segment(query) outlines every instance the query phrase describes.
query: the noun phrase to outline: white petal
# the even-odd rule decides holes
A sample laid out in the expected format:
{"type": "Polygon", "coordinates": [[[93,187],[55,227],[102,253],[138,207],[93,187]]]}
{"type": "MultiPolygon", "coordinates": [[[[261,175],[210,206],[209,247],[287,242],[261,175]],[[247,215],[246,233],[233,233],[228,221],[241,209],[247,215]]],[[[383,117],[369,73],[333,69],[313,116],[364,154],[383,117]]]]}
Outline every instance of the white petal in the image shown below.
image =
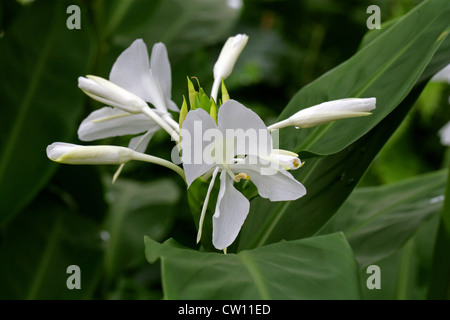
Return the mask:
{"type": "Polygon", "coordinates": [[[214,216],[213,217],[213,244],[217,249],[222,250],[231,245],[236,238],[246,218],[249,211],[249,200],[243,195],[233,186],[233,182],[225,170],[221,172],[220,179],[221,183],[214,216]]]}
{"type": "Polygon", "coordinates": [[[157,124],[147,116],[142,114],[133,114],[125,112],[119,109],[108,107],[104,107],[93,112],[86,118],[82,122],[78,130],[78,136],[81,141],[89,141],[111,137],[133,134],[137,134],[155,128],[160,128],[157,124]]]}
{"type": "Polygon", "coordinates": [[[112,68],[109,77],[110,81],[111,81],[149,102],[153,103],[153,98],[149,92],[149,88],[153,86],[150,74],[150,66],[148,53],[146,45],[142,39],[136,39],[127,49],[123,51],[117,59],[112,68]]]}
{"type": "Polygon", "coordinates": [[[207,146],[211,144],[211,141],[204,141],[204,133],[208,130],[218,130],[216,124],[209,114],[204,109],[197,109],[188,112],[187,116],[183,123],[181,136],[182,138],[182,148],[183,152],[182,156],[183,166],[185,171],[186,179],[188,186],[197,178],[206,172],[214,166],[214,163],[205,158],[203,154],[207,146]]]}
{"type": "Polygon", "coordinates": [[[224,136],[227,137],[227,130],[235,135],[236,149],[236,154],[238,155],[242,154],[265,155],[270,154],[272,149],[272,138],[268,129],[260,117],[254,112],[238,102],[234,100],[228,100],[219,108],[218,119],[218,125],[224,136]]]}
{"type": "Polygon", "coordinates": [[[250,179],[257,187],[259,195],[264,198],[267,198],[272,201],[286,201],[295,200],[305,195],[306,193],[306,188],[299,182],[287,171],[274,166],[272,168],[266,167],[267,170],[260,170],[264,167],[260,164],[244,164],[240,163],[230,166],[231,170],[236,173],[246,173],[250,179]]]}
{"type": "Polygon", "coordinates": [[[172,111],[179,112],[180,110],[176,104],[176,103],[169,99],[166,99],[166,104],[168,109],[172,111]]]}
{"type": "Polygon", "coordinates": [[[147,131],[145,134],[132,138],[129,143],[128,148],[129,148],[141,153],[145,153],[145,149],[146,150],[149,143],[154,134],[158,129],[159,128],[154,128],[154,129],[147,131]]]}
{"type": "Polygon", "coordinates": [[[164,100],[164,104],[165,108],[174,111],[179,112],[179,109],[175,103],[171,99],[171,89],[172,83],[171,72],[171,68],[166,47],[163,43],[155,43],[152,49],[151,60],[151,72],[154,79],[156,83],[160,90],[160,94],[164,100]]]}
{"type": "Polygon", "coordinates": [[[171,86],[172,82],[171,77],[171,70],[170,63],[168,57],[167,49],[163,43],[155,43],[152,49],[151,60],[151,66],[152,73],[155,79],[159,85],[165,97],[170,100],[171,96],[171,86]]]}

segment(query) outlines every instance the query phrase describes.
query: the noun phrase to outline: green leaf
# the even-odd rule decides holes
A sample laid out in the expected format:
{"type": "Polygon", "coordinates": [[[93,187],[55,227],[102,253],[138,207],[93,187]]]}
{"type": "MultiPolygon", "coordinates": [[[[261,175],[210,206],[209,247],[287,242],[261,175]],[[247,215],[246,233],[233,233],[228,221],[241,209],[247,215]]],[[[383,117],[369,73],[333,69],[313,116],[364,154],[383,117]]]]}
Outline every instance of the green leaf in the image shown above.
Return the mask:
{"type": "Polygon", "coordinates": [[[352,252],[344,236],[339,233],[295,241],[281,242],[256,249],[233,254],[207,253],[184,248],[170,240],[161,245],[145,236],[146,256],[148,261],[153,264],[157,259],[161,259],[162,279],[163,288],[166,299],[360,299],[357,267],[352,252]]]}
{"type": "Polygon", "coordinates": [[[0,251],[0,299],[88,299],[93,297],[99,281],[101,268],[103,245],[98,227],[92,220],[73,211],[59,201],[56,196],[42,195],[36,201],[10,223],[4,235],[0,251]],[[80,269],[80,279],[81,289],[68,289],[66,282],[71,275],[67,273],[67,268],[72,265],[77,265],[80,269]]]}
{"type": "Polygon", "coordinates": [[[426,294],[428,290],[428,285],[432,274],[431,269],[431,265],[435,236],[437,232],[439,219],[439,215],[434,215],[420,227],[411,239],[408,240],[402,248],[393,254],[375,263],[380,268],[381,276],[381,290],[367,289],[366,282],[369,276],[366,268],[361,269],[360,276],[361,282],[361,289],[364,300],[411,300],[426,299],[426,294]]]}
{"type": "MultiPolygon", "coordinates": [[[[342,120],[313,128],[298,130],[291,128],[284,129],[280,133],[280,139],[283,148],[306,154],[328,155],[338,152],[358,139],[369,131],[392,111],[409,93],[440,45],[445,39],[449,29],[450,3],[446,0],[432,0],[425,1],[405,16],[399,19],[387,30],[382,33],[348,60],[298,92],[289,103],[282,113],[279,118],[284,119],[304,108],[326,101],[343,98],[354,97],[377,97],[377,107],[369,117],[342,120]]],[[[450,63],[450,57],[445,60],[450,63]]]]}
{"type": "Polygon", "coordinates": [[[106,229],[109,233],[109,242],[105,256],[105,276],[108,282],[120,272],[130,268],[138,266],[145,262],[143,239],[144,235],[148,235],[158,240],[164,239],[172,226],[176,209],[181,193],[178,185],[171,180],[165,179],[149,182],[140,182],[119,178],[112,186],[110,180],[105,183],[110,185],[107,194],[110,210],[106,223],[106,229]]]}
{"type": "Polygon", "coordinates": [[[445,170],[419,176],[397,183],[389,185],[356,189],[320,233],[324,234],[340,231],[344,232],[355,254],[357,260],[361,268],[365,267],[387,257],[403,247],[407,240],[412,237],[421,225],[432,216],[438,214],[442,207],[447,173],[445,170]]]}
{"type": "Polygon", "coordinates": [[[3,115],[0,119],[1,132],[0,139],[0,147],[2,151],[0,157],[0,225],[4,225],[6,221],[27,204],[47,182],[57,167],[46,156],[46,146],[55,141],[66,141],[75,134],[75,127],[82,108],[83,95],[77,87],[76,78],[86,72],[90,54],[90,39],[86,34],[88,27],[82,14],[82,30],[69,30],[66,26],[66,8],[72,3],[68,1],[38,1],[24,8],[6,28],[4,37],[0,38],[0,94],[2,98],[2,109],[3,115]]]}

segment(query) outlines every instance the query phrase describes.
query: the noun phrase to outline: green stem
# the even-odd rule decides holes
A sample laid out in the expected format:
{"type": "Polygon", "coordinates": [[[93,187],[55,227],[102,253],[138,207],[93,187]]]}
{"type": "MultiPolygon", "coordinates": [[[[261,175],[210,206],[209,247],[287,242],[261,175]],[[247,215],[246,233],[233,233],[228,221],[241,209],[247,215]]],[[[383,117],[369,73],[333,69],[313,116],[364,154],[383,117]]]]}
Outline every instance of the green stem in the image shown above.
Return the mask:
{"type": "Polygon", "coordinates": [[[184,170],[180,167],[171,162],[161,158],[146,154],[137,152],[133,152],[132,159],[146,162],[153,163],[163,166],[170,169],[174,171],[182,177],[186,183],[186,179],[185,175],[184,170]]]}
{"type": "Polygon", "coordinates": [[[447,168],[449,168],[448,172],[446,189],[445,194],[445,198],[441,214],[438,232],[435,244],[431,273],[431,280],[427,298],[434,300],[450,299],[450,159],[447,159],[447,168]]]}

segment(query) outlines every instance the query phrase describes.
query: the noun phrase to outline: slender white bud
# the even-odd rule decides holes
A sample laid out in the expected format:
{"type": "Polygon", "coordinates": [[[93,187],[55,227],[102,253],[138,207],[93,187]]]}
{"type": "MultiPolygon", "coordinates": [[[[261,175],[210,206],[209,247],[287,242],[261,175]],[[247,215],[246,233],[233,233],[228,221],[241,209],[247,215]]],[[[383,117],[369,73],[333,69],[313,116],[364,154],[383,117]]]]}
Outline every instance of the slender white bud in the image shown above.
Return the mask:
{"type": "Polygon", "coordinates": [[[90,97],[98,101],[130,113],[140,113],[144,109],[149,107],[144,100],[132,93],[117,85],[110,81],[100,77],[89,75],[87,77],[78,77],[78,86],[90,97]]]}
{"type": "Polygon", "coordinates": [[[331,122],[336,120],[371,115],[370,111],[376,108],[376,98],[349,98],[347,99],[343,99],[326,102],[301,110],[287,119],[274,124],[268,127],[270,130],[277,129],[289,126],[293,126],[301,128],[307,128],[331,122]]]}
{"type": "Polygon", "coordinates": [[[229,37],[223,47],[217,61],[216,62],[213,69],[214,77],[214,81],[212,90],[211,95],[217,101],[217,95],[221,82],[225,79],[230,75],[239,56],[243,50],[246,45],[248,40],[248,36],[244,34],[239,34],[233,37],[229,37]]]}
{"type": "Polygon", "coordinates": [[[84,146],[59,142],[55,142],[48,146],[46,150],[48,158],[56,162],[68,164],[121,164],[131,160],[134,153],[133,149],[117,146],[109,146],[105,145],[97,146],[84,146]]]}
{"type": "Polygon", "coordinates": [[[229,37],[222,49],[218,59],[214,66],[214,78],[220,78],[220,81],[228,77],[231,73],[238,58],[245,46],[248,40],[248,36],[244,34],[239,34],[233,37],[229,37]]]}

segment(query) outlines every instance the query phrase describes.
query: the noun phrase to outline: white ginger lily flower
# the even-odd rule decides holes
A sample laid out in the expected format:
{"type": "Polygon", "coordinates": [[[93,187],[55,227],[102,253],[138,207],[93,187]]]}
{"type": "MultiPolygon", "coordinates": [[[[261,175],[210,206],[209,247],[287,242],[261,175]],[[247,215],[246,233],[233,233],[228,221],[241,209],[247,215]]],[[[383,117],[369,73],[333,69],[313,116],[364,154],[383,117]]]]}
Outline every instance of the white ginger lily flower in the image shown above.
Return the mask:
{"type": "Polygon", "coordinates": [[[376,98],[349,98],[345,99],[342,99],[325,102],[314,106],[303,109],[299,111],[287,119],[274,124],[268,127],[270,130],[284,128],[282,127],[294,126],[298,128],[307,128],[323,124],[340,119],[365,116],[371,115],[370,111],[376,108],[376,98]]]}
{"type": "Polygon", "coordinates": [[[249,200],[235,188],[233,184],[241,179],[249,179],[256,185],[259,195],[272,201],[286,201],[298,199],[307,193],[305,187],[286,171],[285,167],[294,168],[299,166],[293,163],[299,161],[297,157],[295,161],[292,153],[283,154],[288,158],[280,158],[280,152],[272,149],[272,138],[266,126],[257,114],[234,100],[228,100],[219,108],[217,125],[208,113],[202,109],[197,109],[189,112],[183,124],[182,136],[183,162],[188,187],[197,178],[208,172],[212,172],[212,177],[203,206],[199,226],[197,241],[201,238],[202,226],[211,191],[216,177],[220,173],[220,188],[213,218],[213,244],[217,249],[224,250],[235,240],[249,212],[249,200]],[[277,164],[278,161],[287,163],[291,162],[293,166],[277,164]],[[272,164],[271,169],[265,172],[268,163],[272,164]],[[246,143],[247,136],[255,139],[246,143]]]}
{"type": "MultiPolygon", "coordinates": [[[[145,151],[154,133],[161,128],[168,132],[177,143],[179,142],[178,123],[173,120],[168,110],[179,111],[176,105],[171,99],[171,69],[166,48],[163,43],[158,43],[153,46],[151,58],[149,62],[147,48],[143,40],[139,39],[133,42],[117,59],[113,66],[109,76],[110,81],[99,77],[91,76],[79,77],[79,87],[89,96],[114,108],[104,107],[91,113],[87,118],[83,120],[78,130],[78,138],[83,141],[89,141],[118,136],[144,133],[130,140],[128,147],[140,152],[145,151]],[[145,101],[152,103],[156,110],[151,109],[145,101]]],[[[115,181],[125,165],[121,164],[113,179],[115,181]]]]}
{"type": "Polygon", "coordinates": [[[113,164],[121,164],[133,160],[137,160],[162,165],[176,172],[185,180],[184,172],[181,168],[169,161],[153,156],[147,154],[141,153],[129,148],[118,146],[103,145],[95,146],[85,146],[60,142],[55,142],[48,146],[46,150],[48,158],[53,161],[60,163],[81,165],[88,164],[100,165],[113,164]]]}
{"type": "Polygon", "coordinates": [[[92,113],[81,124],[78,131],[79,138],[83,141],[90,141],[104,138],[145,132],[140,145],[144,151],[152,134],[162,126],[175,139],[180,139],[174,131],[178,129],[178,125],[171,117],[167,110],[179,111],[176,105],[171,99],[171,70],[166,48],[162,43],[154,44],[150,63],[146,46],[142,40],[138,38],[117,59],[112,68],[109,81],[100,77],[90,76],[79,78],[79,87],[91,97],[115,108],[105,107],[92,113]],[[156,111],[149,108],[145,101],[149,102],[155,106],[156,111]],[[135,125],[136,119],[140,124],[135,125]]]}
{"type": "Polygon", "coordinates": [[[217,96],[220,84],[224,80],[230,75],[239,56],[243,50],[248,40],[248,36],[244,34],[239,34],[233,37],[229,37],[223,47],[217,61],[216,62],[213,69],[214,79],[211,95],[216,102],[217,100],[217,96]]]}

